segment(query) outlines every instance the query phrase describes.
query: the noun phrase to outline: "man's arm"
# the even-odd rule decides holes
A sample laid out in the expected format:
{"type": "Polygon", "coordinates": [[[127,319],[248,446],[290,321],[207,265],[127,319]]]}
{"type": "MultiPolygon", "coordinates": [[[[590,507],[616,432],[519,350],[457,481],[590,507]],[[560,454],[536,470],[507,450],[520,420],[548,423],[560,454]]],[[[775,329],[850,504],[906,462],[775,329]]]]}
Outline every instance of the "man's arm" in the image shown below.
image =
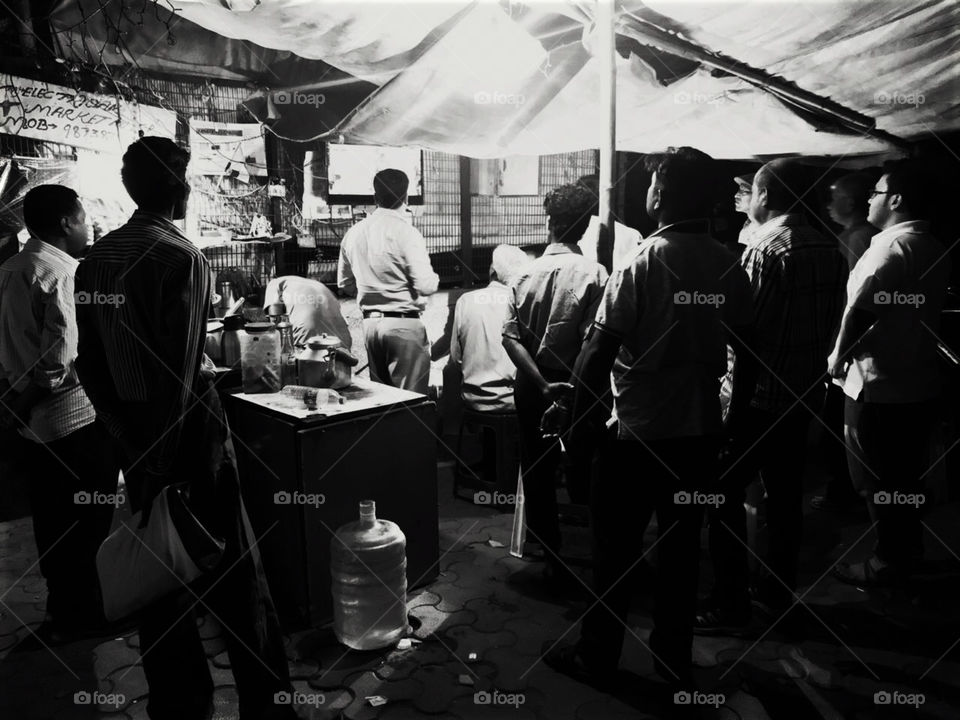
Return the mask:
{"type": "Polygon", "coordinates": [[[836,345],[828,360],[828,373],[835,378],[844,378],[846,368],[857,345],[877,321],[877,315],[865,309],[857,307],[848,307],[843,317],[836,345]]]}
{"type": "Polygon", "coordinates": [[[350,242],[350,232],[344,238],[341,244],[338,262],[338,287],[344,295],[351,297],[357,296],[357,288],[356,281],[349,258],[350,242]]]}
{"type": "Polygon", "coordinates": [[[545,397],[552,401],[556,401],[569,393],[573,386],[568,383],[548,383],[537,366],[534,358],[522,343],[520,330],[521,326],[516,300],[516,286],[511,291],[508,300],[507,316],[504,323],[502,335],[502,344],[508,356],[518,371],[530,379],[545,397]]]}
{"type": "Polygon", "coordinates": [[[574,388],[569,441],[571,446],[584,445],[602,429],[612,412],[612,406],[610,374],[622,342],[619,335],[601,326],[594,324],[588,333],[587,338],[575,362],[573,373],[574,388]]]}
{"type": "Polygon", "coordinates": [[[464,296],[457,301],[453,315],[453,321],[450,336],[450,345],[449,360],[448,364],[460,365],[462,360],[462,348],[459,335],[462,323],[462,310],[464,302],[464,296]]]}
{"type": "Polygon", "coordinates": [[[431,295],[437,291],[439,284],[439,276],[433,270],[426,247],[426,241],[417,229],[409,226],[409,237],[405,242],[406,272],[412,288],[418,295],[423,296],[431,295]]]}

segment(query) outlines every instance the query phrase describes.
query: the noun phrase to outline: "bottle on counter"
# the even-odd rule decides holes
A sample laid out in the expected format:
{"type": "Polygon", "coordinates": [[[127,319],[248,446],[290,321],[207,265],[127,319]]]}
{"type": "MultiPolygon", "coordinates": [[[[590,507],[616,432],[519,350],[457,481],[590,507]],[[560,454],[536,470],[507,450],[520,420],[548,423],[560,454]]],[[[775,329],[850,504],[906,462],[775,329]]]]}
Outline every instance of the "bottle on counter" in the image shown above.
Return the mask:
{"type": "Polygon", "coordinates": [[[242,385],[244,393],[272,393],[280,391],[280,336],[275,326],[271,323],[247,323],[244,332],[240,334],[242,385]]]}
{"type": "Polygon", "coordinates": [[[376,519],[374,500],[360,501],[360,520],[340,527],[331,542],[331,567],[334,616],[333,627],[335,635],[344,645],[357,650],[370,650],[386,647],[395,643],[408,632],[406,605],[406,570],[405,535],[395,523],[376,519]]]}
{"type": "Polygon", "coordinates": [[[275,326],[280,334],[280,356],[281,388],[290,385],[296,385],[298,381],[298,372],[297,355],[293,340],[293,329],[288,316],[283,314],[275,326]]]}
{"type": "Polygon", "coordinates": [[[222,325],[220,355],[222,366],[230,368],[236,367],[240,364],[241,354],[240,335],[243,331],[244,323],[243,317],[238,315],[230,315],[223,318],[222,325]]]}

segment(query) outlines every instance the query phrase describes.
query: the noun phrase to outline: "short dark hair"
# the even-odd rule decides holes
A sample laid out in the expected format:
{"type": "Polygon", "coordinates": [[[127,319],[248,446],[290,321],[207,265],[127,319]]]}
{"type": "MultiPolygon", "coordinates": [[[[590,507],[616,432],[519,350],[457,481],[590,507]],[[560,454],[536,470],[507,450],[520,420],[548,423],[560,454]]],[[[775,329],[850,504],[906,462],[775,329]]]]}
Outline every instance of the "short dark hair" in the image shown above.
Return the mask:
{"type": "Polygon", "coordinates": [[[595,173],[581,176],[577,181],[576,184],[589,191],[594,196],[594,207],[591,215],[599,215],[599,175],[595,173]]]}
{"type": "Polygon", "coordinates": [[[755,185],[767,190],[767,205],[770,209],[780,212],[805,212],[805,205],[816,205],[815,184],[811,182],[810,171],[798,161],[791,159],[777,159],[762,166],[755,176],[755,185]]]}
{"type": "Polygon", "coordinates": [[[833,183],[833,187],[841,190],[848,195],[857,214],[867,216],[869,209],[869,199],[876,183],[876,178],[868,172],[858,171],[841,176],[833,183]]]}
{"type": "Polygon", "coordinates": [[[715,161],[704,153],[693,148],[682,147],[680,148],[669,148],[667,152],[650,155],[645,159],[645,166],[648,171],[656,174],[658,182],[661,186],[661,202],[663,210],[676,220],[681,219],[707,218],[711,216],[714,203],[714,192],[711,180],[715,172],[715,161]]]}
{"type": "Polygon", "coordinates": [[[919,219],[929,220],[935,211],[937,188],[934,174],[920,161],[915,159],[900,159],[885,162],[883,166],[883,174],[887,176],[887,192],[901,195],[905,208],[901,211],[919,219]]]}
{"type": "Polygon", "coordinates": [[[60,236],[62,232],[61,221],[64,217],[71,217],[79,210],[80,202],[77,193],[72,189],[62,185],[50,184],[36,186],[27,192],[23,201],[23,213],[24,223],[29,230],[41,239],[60,236]]]}
{"type": "Polygon", "coordinates": [[[543,206],[548,218],[555,242],[576,243],[581,239],[589,225],[596,203],[596,195],[579,183],[559,185],[549,192],[544,199],[543,206]]]}
{"type": "Polygon", "coordinates": [[[402,170],[390,168],[379,171],[375,174],[373,182],[375,200],[379,206],[387,208],[396,208],[403,204],[407,196],[409,181],[407,176],[402,170]]]}
{"type": "Polygon", "coordinates": [[[140,139],[130,145],[123,157],[122,179],[129,195],[139,207],[151,209],[165,209],[181,195],[186,184],[186,172],[191,153],[167,138],[148,136],[140,139]]]}

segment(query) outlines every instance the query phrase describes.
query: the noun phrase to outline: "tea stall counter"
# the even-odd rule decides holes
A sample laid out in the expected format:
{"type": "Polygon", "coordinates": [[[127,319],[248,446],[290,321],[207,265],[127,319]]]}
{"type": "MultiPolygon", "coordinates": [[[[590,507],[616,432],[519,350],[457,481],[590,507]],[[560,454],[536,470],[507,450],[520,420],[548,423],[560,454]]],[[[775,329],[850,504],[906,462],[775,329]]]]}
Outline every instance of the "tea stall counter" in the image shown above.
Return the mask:
{"type": "Polygon", "coordinates": [[[378,516],[397,523],[407,537],[407,578],[410,589],[436,579],[439,550],[438,506],[436,465],[435,406],[426,396],[354,377],[353,385],[338,392],[346,398],[343,405],[319,406],[316,410],[294,407],[279,393],[258,394],[232,393],[223,396],[236,450],[242,492],[277,609],[285,632],[326,623],[333,617],[330,590],[330,543],[338,526],[357,519],[360,500],[375,499],[378,516]]]}

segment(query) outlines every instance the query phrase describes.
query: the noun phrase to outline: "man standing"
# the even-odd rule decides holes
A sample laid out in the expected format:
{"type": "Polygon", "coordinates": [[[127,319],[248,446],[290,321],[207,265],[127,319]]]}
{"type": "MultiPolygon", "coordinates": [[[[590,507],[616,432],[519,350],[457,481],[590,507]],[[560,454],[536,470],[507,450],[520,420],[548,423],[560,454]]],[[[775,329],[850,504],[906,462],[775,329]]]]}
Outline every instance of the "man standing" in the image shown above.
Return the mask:
{"type": "Polygon", "coordinates": [[[378,171],[373,181],[377,210],[350,229],[342,241],[338,269],[338,286],[347,295],[356,296],[364,319],[364,332],[371,380],[424,394],[429,390],[430,349],[425,327],[420,318],[424,297],[437,291],[439,279],[431,266],[424,237],[412,225],[403,211],[408,191],[408,177],[396,168],[378,171]]]}
{"type": "MultiPolygon", "coordinates": [[[[521,464],[528,528],[533,539],[544,547],[547,563],[547,578],[563,584],[570,574],[558,556],[561,538],[556,497],[556,476],[562,456],[558,438],[543,439],[539,423],[550,404],[568,395],[573,366],[587,330],[593,321],[607,278],[604,267],[583,257],[577,245],[588,225],[596,198],[593,193],[579,185],[558,186],[545,197],[544,206],[548,218],[549,244],[541,257],[530,263],[513,282],[506,320],[503,327],[503,345],[517,369],[514,395],[520,430],[521,464]]],[[[586,502],[585,492],[575,484],[570,489],[574,502],[586,502]]]]}
{"type": "MultiPolygon", "coordinates": [[[[545,659],[555,669],[592,684],[607,684],[618,666],[630,602],[632,573],[642,560],[643,533],[651,513],[656,511],[659,529],[656,604],[650,644],[656,671],[675,688],[692,686],[692,625],[696,602],[699,544],[703,508],[715,481],[721,426],[719,382],[726,370],[726,343],[747,336],[752,316],[749,283],[735,256],[709,234],[710,199],[701,180],[710,171],[710,161],[671,154],[650,157],[653,174],[646,200],[647,213],[659,223],[657,231],[642,241],[629,266],[613,270],[590,334],[577,359],[573,377],[576,388],[569,439],[572,448],[600,440],[604,448],[591,494],[596,596],[602,599],[585,614],[579,643],[553,649],[545,659]],[[615,421],[608,431],[603,401],[609,394],[612,368],[615,421]]],[[[543,422],[550,425],[562,412],[555,410],[543,422]]]]}
{"type": "Polygon", "coordinates": [[[266,287],[263,306],[266,311],[271,305],[281,303],[285,305],[292,328],[294,346],[305,347],[308,338],[325,333],[339,338],[343,347],[350,351],[352,344],[352,338],[347,324],[341,312],[339,302],[335,294],[322,283],[308,278],[290,275],[273,278],[266,287]]]}
{"type": "Polygon", "coordinates": [[[741,371],[740,354],[732,380],[734,401],[744,395],[743,412],[731,413],[727,420],[730,442],[719,483],[727,501],[710,513],[710,548],[714,566],[714,587],[710,607],[696,620],[699,631],[718,631],[747,624],[751,614],[747,569],[745,490],[759,472],[766,492],[769,551],[764,563],[771,573],[760,578],[755,604],[774,618],[791,606],[797,581],[797,566],[802,533],[802,484],[805,444],[810,421],[821,406],[825,387],[822,360],[832,346],[842,309],[846,262],[833,243],[816,232],[805,220],[801,212],[809,187],[803,166],[792,160],[778,160],[765,164],[754,177],[749,212],[755,226],[752,242],[740,258],[751,283],[756,326],[754,340],[747,351],[758,363],[756,373],[741,371]]]}
{"type": "Polygon", "coordinates": [[[511,413],[515,410],[513,392],[516,369],[503,347],[501,334],[507,315],[511,292],[509,285],[512,278],[517,276],[528,262],[527,254],[515,246],[499,245],[493,252],[489,283],[487,287],[466,293],[459,298],[455,309],[451,337],[450,362],[462,369],[462,394],[465,405],[472,410],[505,413],[511,413]]]}
{"type": "Polygon", "coordinates": [[[843,380],[846,394],[845,429],[851,475],[856,488],[865,499],[878,533],[873,556],[861,563],[838,565],[833,572],[840,580],[861,586],[893,584],[906,580],[922,558],[922,533],[923,479],[929,469],[931,433],[938,415],[936,402],[942,388],[935,343],[951,268],[946,248],[930,233],[929,224],[937,178],[912,159],[889,162],[871,195],[868,220],[880,230],[854,268],[847,286],[847,303],[836,345],[828,360],[829,374],[843,380]]]}
{"type": "Polygon", "coordinates": [[[81,263],[76,276],[78,292],[114,299],[112,303],[78,305],[79,349],[77,364],[80,377],[99,416],[103,419],[122,453],[124,475],[133,511],[147,510],[154,497],[169,483],[188,483],[192,510],[213,535],[225,539],[226,549],[218,566],[189,589],[159,598],[140,614],[141,657],[150,693],[148,711],[151,720],[201,720],[212,712],[213,685],[192,609],[201,602],[221,624],[239,696],[241,718],[295,718],[290,705],[274,705],[274,694],[290,690],[288,667],[280,631],[255,544],[242,505],[229,431],[210,378],[200,372],[210,292],[210,268],[204,256],[172,222],[184,218],[189,189],[185,176],[189,154],[166,138],[144,137],[131,145],[123,157],[122,180],[138,209],[125,225],[98,240],[81,263]]]}
{"type": "MultiPolygon", "coordinates": [[[[842,176],[831,185],[831,199],[828,206],[829,217],[843,228],[838,236],[839,251],[845,256],[850,273],[868,246],[872,238],[878,231],[867,219],[871,194],[876,180],[867,172],[857,172],[842,176]]],[[[817,510],[832,510],[845,511],[857,506],[860,499],[851,484],[844,444],[839,441],[843,437],[844,395],[840,388],[831,383],[827,390],[824,413],[832,432],[824,436],[824,453],[829,459],[829,470],[831,474],[825,494],[812,497],[809,504],[817,510]]]]}
{"type": "Polygon", "coordinates": [[[119,472],[107,435],[79,381],[74,366],[77,350],[77,331],[74,308],[74,275],[79,257],[88,240],[85,212],[75,191],[60,185],[39,185],[28,192],[23,203],[24,220],[31,236],[23,250],[0,266],[0,424],[19,427],[21,435],[31,441],[31,478],[29,490],[40,568],[48,587],[46,624],[37,633],[46,642],[61,642],[74,635],[105,629],[94,556],[110,529],[119,472]]]}

